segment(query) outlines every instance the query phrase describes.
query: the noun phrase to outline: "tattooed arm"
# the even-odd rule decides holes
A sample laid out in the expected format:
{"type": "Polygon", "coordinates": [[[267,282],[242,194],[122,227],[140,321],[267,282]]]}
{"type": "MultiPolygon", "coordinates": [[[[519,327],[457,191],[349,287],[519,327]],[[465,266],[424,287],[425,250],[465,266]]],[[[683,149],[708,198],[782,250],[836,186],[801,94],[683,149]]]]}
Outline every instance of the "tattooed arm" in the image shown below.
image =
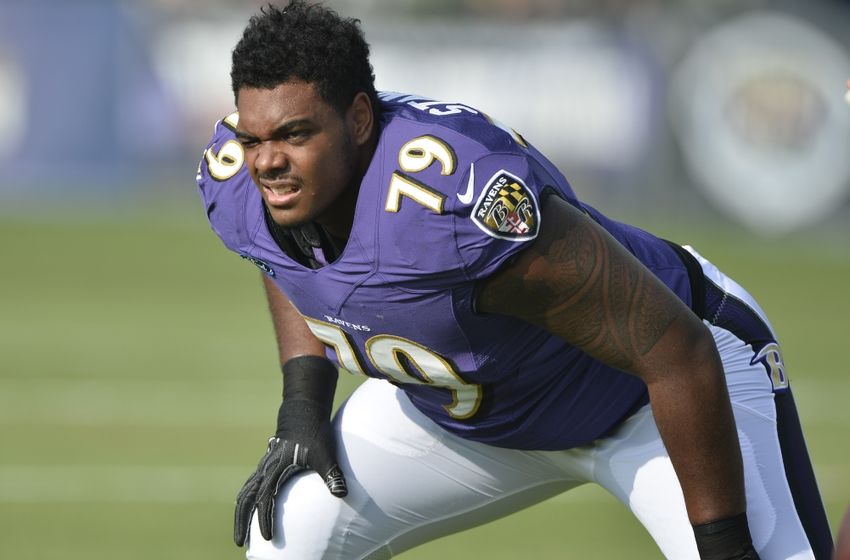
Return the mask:
{"type": "Polygon", "coordinates": [[[655,419],[682,487],[690,520],[695,525],[745,512],[742,464],[735,427],[720,360],[713,338],[700,320],[662,283],[606,231],[580,211],[553,195],[545,202],[539,237],[517,260],[486,281],[478,295],[477,307],[480,311],[510,315],[539,326],[559,336],[599,360],[640,377],[646,383],[655,419]]]}

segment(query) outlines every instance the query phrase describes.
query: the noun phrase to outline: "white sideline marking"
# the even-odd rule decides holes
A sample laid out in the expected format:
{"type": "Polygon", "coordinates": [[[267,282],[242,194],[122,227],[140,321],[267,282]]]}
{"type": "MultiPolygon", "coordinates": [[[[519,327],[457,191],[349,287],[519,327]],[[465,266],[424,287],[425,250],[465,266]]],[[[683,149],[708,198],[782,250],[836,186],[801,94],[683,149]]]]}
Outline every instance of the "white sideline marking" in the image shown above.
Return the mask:
{"type": "Polygon", "coordinates": [[[224,425],[232,427],[249,427],[268,423],[279,403],[280,390],[273,379],[267,384],[240,383],[235,380],[213,380],[116,379],[0,378],[0,425],[34,424],[38,425],[55,424],[85,426],[109,425],[128,426],[197,426],[224,425]]]}
{"type": "Polygon", "coordinates": [[[69,502],[94,503],[233,503],[240,487],[251,473],[252,466],[236,467],[227,466],[111,465],[4,465],[0,467],[0,503],[65,503],[69,502]]]}

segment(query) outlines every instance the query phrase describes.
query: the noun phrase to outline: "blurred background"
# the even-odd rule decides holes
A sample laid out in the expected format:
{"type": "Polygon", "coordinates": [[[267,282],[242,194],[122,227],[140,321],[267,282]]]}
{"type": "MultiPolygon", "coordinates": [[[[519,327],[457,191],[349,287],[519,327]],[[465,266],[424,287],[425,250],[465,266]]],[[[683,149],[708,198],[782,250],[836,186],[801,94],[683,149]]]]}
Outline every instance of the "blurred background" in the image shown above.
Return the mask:
{"type": "MultiPolygon", "coordinates": [[[[233,498],[264,449],[264,438],[273,428],[280,387],[271,330],[255,268],[225,250],[209,229],[194,187],[195,168],[216,120],[234,110],[229,81],[230,52],[250,16],[266,2],[209,0],[0,0],[0,399],[0,557],[22,559],[239,558],[230,538],[233,498]]],[[[378,88],[471,104],[517,130],[558,163],[581,197],[607,213],[683,243],[691,243],[751,291],[769,312],[780,339],[833,528],[850,502],[850,367],[845,356],[850,309],[850,106],[844,100],[850,71],[850,2],[835,0],[341,0],[325,2],[343,14],[360,18],[372,47],[378,88]]],[[[613,499],[588,487],[544,503],[493,525],[455,535],[401,555],[404,559],[463,558],[658,557],[643,529],[613,499]]],[[[340,399],[358,383],[345,377],[340,399]]]]}

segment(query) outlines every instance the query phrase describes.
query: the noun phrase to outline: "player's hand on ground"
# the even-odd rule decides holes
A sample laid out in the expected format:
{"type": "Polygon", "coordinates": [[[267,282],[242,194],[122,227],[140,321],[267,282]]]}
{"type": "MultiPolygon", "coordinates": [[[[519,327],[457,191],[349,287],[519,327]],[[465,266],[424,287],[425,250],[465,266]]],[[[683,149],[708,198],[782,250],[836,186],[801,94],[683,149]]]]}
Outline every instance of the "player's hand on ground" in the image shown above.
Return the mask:
{"type": "Polygon", "coordinates": [[[346,482],[335,457],[335,444],[331,424],[326,418],[326,413],[316,409],[311,402],[297,401],[292,403],[285,403],[280,410],[277,435],[269,439],[268,450],[237,496],[234,526],[234,540],[238,547],[244,544],[249,533],[252,514],[256,509],[261,535],[267,540],[272,540],[275,497],[279,489],[295,474],[304,470],[315,470],[323,479],[329,490],[334,496],[343,497],[348,494],[346,482]]]}

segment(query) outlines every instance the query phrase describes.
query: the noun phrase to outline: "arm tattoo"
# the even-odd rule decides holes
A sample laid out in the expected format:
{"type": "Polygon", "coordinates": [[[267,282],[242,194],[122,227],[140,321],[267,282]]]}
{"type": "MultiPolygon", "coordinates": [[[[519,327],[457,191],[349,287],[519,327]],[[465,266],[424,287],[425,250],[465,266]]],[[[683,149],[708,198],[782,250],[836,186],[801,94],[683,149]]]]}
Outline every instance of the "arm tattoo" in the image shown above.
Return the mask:
{"type": "Polygon", "coordinates": [[[622,246],[598,225],[575,209],[553,200],[548,206],[558,206],[547,215],[549,225],[531,247],[520,255],[517,261],[485,282],[477,303],[480,310],[515,316],[542,327],[608,364],[626,370],[638,359],[648,353],[665,332],[682,308],[670,301],[676,297],[622,246]]]}

